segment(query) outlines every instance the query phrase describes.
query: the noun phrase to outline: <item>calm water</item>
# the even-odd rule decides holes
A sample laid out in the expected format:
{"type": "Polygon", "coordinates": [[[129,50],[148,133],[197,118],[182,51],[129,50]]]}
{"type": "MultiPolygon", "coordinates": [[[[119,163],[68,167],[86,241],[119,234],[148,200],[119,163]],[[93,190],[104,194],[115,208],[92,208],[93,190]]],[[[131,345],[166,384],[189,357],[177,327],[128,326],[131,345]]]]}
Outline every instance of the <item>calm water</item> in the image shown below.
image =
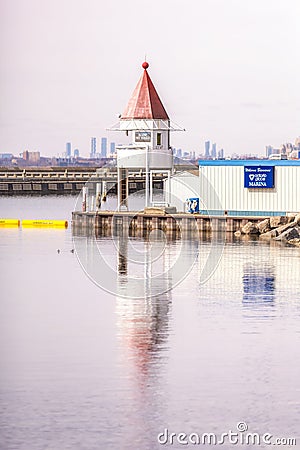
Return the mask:
{"type": "MultiPolygon", "coordinates": [[[[73,243],[71,230],[0,228],[1,287],[0,320],[1,393],[0,450],[80,450],[113,449],[136,450],[165,448],[157,442],[157,435],[166,429],[175,433],[224,433],[235,429],[238,422],[247,422],[249,432],[270,433],[275,437],[298,438],[298,444],[292,448],[300,448],[300,250],[267,243],[227,241],[219,265],[206,283],[200,283],[206,261],[210,260],[212,270],[223,250],[223,243],[209,241],[167,241],[163,243],[144,239],[105,238],[95,239],[78,236],[73,243]],[[149,263],[147,250],[151,247],[155,258],[154,264],[149,263]],[[97,283],[105,286],[112,294],[100,289],[97,283]]],[[[74,205],[74,198],[0,198],[0,217],[69,219],[74,205]]],[[[255,446],[225,444],[219,448],[259,448],[255,446]]],[[[176,442],[170,448],[200,448],[194,445],[182,446],[176,442]]]]}

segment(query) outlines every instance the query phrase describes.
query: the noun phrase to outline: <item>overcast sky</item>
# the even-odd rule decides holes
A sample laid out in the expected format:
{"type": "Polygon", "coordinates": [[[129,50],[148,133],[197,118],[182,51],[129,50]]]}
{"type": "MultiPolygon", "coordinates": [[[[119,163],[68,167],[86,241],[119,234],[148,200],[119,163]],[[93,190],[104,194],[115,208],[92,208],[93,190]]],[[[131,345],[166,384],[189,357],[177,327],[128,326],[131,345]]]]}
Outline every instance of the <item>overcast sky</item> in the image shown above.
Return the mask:
{"type": "Polygon", "coordinates": [[[263,154],[266,145],[278,146],[285,142],[293,142],[300,133],[300,0],[110,0],[0,0],[0,46],[1,64],[0,81],[1,115],[0,152],[19,153],[24,150],[39,150],[42,155],[56,155],[65,151],[65,143],[71,140],[73,148],[79,148],[81,155],[89,155],[91,137],[107,136],[109,141],[124,142],[122,135],[105,131],[117,122],[142,72],[141,65],[146,54],[150,66],[148,71],[171,119],[187,130],[183,133],[172,134],[172,146],[203,153],[204,140],[212,140],[229,155],[234,152],[263,154]]]}

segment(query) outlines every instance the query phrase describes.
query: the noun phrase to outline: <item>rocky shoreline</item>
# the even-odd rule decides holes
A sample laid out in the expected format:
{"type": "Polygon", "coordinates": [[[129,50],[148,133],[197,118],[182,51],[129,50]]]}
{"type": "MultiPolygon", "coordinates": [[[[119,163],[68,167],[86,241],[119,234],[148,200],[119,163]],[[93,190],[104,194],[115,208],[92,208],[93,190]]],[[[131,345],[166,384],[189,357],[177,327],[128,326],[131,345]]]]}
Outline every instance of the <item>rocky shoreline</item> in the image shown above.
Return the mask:
{"type": "Polygon", "coordinates": [[[257,236],[261,239],[280,241],[300,248],[300,213],[294,215],[288,216],[276,216],[265,219],[258,223],[254,223],[250,221],[245,224],[241,229],[235,232],[235,236],[250,235],[257,236]]]}

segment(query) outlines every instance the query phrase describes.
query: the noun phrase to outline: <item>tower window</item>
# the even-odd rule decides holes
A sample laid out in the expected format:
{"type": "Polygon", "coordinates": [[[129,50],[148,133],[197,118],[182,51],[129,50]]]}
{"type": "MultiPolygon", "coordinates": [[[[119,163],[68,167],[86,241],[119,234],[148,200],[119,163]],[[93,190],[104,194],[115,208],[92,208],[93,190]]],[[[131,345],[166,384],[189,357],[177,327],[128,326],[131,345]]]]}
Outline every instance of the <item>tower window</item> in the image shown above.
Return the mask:
{"type": "Polygon", "coordinates": [[[161,145],[162,138],[161,140],[162,137],[162,134],[161,133],[157,133],[157,145],[161,145]]]}

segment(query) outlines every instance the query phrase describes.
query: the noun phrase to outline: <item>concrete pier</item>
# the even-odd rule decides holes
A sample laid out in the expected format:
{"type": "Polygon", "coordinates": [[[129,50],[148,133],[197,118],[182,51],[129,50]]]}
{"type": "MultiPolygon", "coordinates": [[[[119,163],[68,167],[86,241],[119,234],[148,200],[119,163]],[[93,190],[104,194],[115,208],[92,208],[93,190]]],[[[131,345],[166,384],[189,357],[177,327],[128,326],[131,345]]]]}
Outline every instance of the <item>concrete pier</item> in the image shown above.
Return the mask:
{"type": "Polygon", "coordinates": [[[96,234],[100,231],[110,233],[125,231],[133,235],[143,231],[151,231],[156,229],[177,234],[184,232],[226,232],[233,233],[238,230],[249,221],[257,223],[264,219],[264,217],[245,217],[223,216],[208,216],[200,214],[178,213],[169,214],[164,212],[155,213],[151,213],[128,211],[109,211],[85,212],[75,211],[72,215],[72,226],[74,230],[78,230],[95,232],[96,234]]]}

